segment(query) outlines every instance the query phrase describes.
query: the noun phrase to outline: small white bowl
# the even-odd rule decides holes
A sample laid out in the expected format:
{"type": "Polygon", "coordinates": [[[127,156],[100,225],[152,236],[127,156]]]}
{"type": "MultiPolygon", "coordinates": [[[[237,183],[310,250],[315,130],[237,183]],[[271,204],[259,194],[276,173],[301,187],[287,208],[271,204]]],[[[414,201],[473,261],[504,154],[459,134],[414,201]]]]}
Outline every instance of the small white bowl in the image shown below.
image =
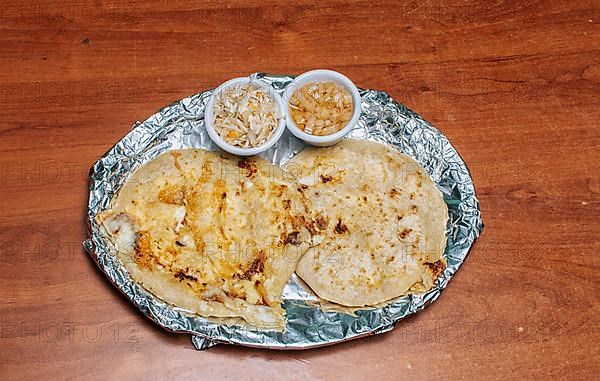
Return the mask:
{"type": "Polygon", "coordinates": [[[295,78],[287,87],[283,97],[285,104],[285,113],[287,121],[287,126],[291,133],[300,139],[313,146],[330,146],[337,143],[351,130],[352,130],[358,121],[361,113],[361,98],[358,90],[352,81],[342,74],[331,70],[314,70],[302,74],[295,78]],[[353,101],[353,114],[350,120],[344,128],[332,134],[323,136],[314,135],[306,133],[297,126],[289,109],[289,102],[294,92],[310,82],[323,82],[328,81],[334,82],[342,86],[351,93],[353,101]]]}
{"type": "Polygon", "coordinates": [[[204,115],[205,127],[210,137],[216,145],[225,151],[235,155],[244,156],[249,156],[256,155],[267,150],[277,142],[285,130],[285,105],[281,97],[272,86],[249,77],[239,77],[227,81],[215,89],[209,99],[206,106],[204,115]],[[264,90],[267,94],[278,105],[280,117],[277,126],[271,133],[270,137],[260,146],[248,148],[237,147],[225,141],[214,128],[214,103],[217,96],[223,91],[235,85],[244,85],[250,83],[256,87],[264,90]]]}

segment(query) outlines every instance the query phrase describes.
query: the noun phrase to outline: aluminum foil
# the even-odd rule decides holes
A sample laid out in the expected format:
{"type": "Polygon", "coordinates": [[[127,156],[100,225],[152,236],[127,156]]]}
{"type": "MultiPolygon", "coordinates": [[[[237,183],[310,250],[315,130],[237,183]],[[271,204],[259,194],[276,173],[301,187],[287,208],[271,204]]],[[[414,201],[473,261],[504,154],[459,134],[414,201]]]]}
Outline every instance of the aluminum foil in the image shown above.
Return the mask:
{"type": "MultiPolygon", "coordinates": [[[[425,293],[401,297],[382,308],[356,311],[355,316],[337,312],[325,312],[315,306],[316,296],[294,275],[285,287],[283,298],[288,321],[285,332],[266,332],[250,328],[246,325],[226,325],[221,321],[200,317],[163,302],[131,279],[127,271],[114,252],[111,244],[101,233],[94,217],[101,211],[108,208],[113,197],[129,176],[143,164],[169,149],[200,148],[213,151],[218,149],[210,139],[204,127],[204,109],[212,90],[208,90],[183,99],[164,108],[143,122],[135,124],[132,130],[95,163],[90,172],[90,187],[88,217],[88,238],[84,243],[85,249],[115,286],[123,292],[142,313],[169,331],[192,334],[192,342],[198,350],[220,343],[279,349],[302,349],[332,344],[368,335],[378,334],[391,330],[398,321],[421,310],[439,297],[441,292],[464,261],[471,246],[483,228],[479,206],[471,176],[464,162],[445,136],[415,113],[393,100],[386,93],[373,90],[359,90],[363,100],[360,121],[347,137],[355,139],[365,139],[387,144],[398,150],[415,158],[426,170],[443,193],[449,212],[447,231],[447,246],[444,254],[448,265],[431,290],[425,293]]],[[[275,164],[283,164],[304,148],[304,143],[287,132],[275,146],[261,156],[275,164]]],[[[258,73],[253,75],[255,79],[269,83],[281,93],[294,77],[258,73]]]]}

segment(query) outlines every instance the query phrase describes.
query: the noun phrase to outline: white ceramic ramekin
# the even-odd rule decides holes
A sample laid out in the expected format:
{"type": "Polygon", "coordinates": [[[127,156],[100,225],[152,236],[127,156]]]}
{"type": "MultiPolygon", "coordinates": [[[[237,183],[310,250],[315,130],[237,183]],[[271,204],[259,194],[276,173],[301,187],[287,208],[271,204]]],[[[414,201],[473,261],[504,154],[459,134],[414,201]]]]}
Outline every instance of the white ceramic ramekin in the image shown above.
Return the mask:
{"type": "Polygon", "coordinates": [[[342,74],[331,70],[314,70],[302,74],[295,78],[287,87],[284,94],[283,99],[285,106],[284,110],[286,117],[287,126],[291,133],[300,139],[313,146],[330,146],[337,143],[355,126],[359,119],[361,112],[361,98],[357,88],[352,81],[342,74]],[[333,134],[323,136],[319,136],[306,133],[297,126],[289,110],[289,102],[294,92],[310,82],[322,82],[328,81],[334,82],[342,86],[350,92],[353,100],[353,112],[352,117],[345,127],[333,134]]]}
{"type": "Polygon", "coordinates": [[[249,77],[239,77],[227,81],[215,89],[208,101],[205,110],[204,119],[207,132],[215,144],[225,151],[235,155],[244,156],[249,156],[256,155],[268,149],[276,143],[284,132],[286,124],[285,119],[285,104],[280,96],[272,86],[256,80],[253,80],[249,77]],[[279,117],[277,126],[271,133],[270,137],[261,145],[256,147],[246,148],[237,147],[225,141],[217,132],[214,128],[214,103],[217,96],[223,91],[235,85],[244,85],[249,83],[264,90],[271,99],[273,99],[279,108],[279,117]]]}

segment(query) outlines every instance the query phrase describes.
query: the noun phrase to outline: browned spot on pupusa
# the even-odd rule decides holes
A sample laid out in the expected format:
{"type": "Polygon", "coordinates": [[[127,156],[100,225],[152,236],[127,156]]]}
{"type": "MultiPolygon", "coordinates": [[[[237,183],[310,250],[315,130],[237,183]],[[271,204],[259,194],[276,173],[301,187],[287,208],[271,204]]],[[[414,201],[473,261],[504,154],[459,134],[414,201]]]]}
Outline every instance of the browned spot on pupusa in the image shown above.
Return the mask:
{"type": "Polygon", "coordinates": [[[405,239],[412,231],[413,230],[409,228],[407,228],[402,231],[402,232],[399,233],[399,237],[402,239],[405,239]]]}
{"type": "Polygon", "coordinates": [[[270,305],[271,303],[268,299],[266,289],[260,280],[256,280],[254,284],[256,289],[260,296],[260,300],[256,303],[258,304],[263,305],[270,305]]]}
{"type": "Polygon", "coordinates": [[[256,174],[257,170],[256,164],[251,161],[247,159],[242,159],[238,161],[237,165],[238,167],[246,170],[246,172],[245,176],[249,178],[251,178],[256,174]]]}
{"type": "Polygon", "coordinates": [[[134,252],[134,259],[136,263],[142,267],[149,269],[152,269],[152,264],[155,260],[152,249],[151,245],[152,239],[148,231],[143,230],[138,233],[135,247],[134,252]]]}
{"type": "Polygon", "coordinates": [[[338,221],[334,229],[334,230],[337,234],[341,234],[349,232],[347,226],[340,220],[342,219],[338,219],[338,221]]]}
{"type": "Polygon", "coordinates": [[[222,296],[217,294],[218,295],[213,295],[206,297],[202,298],[208,301],[216,302],[221,303],[224,301],[222,296]]]}
{"type": "Polygon", "coordinates": [[[332,181],[333,177],[328,175],[320,175],[320,178],[323,183],[327,183],[331,181],[332,181]]]}
{"type": "Polygon", "coordinates": [[[189,268],[177,270],[174,275],[174,277],[180,281],[180,282],[184,280],[188,280],[196,282],[199,280],[196,276],[189,274],[189,268]]]}
{"type": "Polygon", "coordinates": [[[322,230],[326,229],[328,222],[328,218],[320,214],[315,218],[315,222],[318,229],[322,230]]]}
{"type": "Polygon", "coordinates": [[[284,245],[291,244],[295,246],[297,246],[301,244],[301,240],[299,238],[299,231],[292,231],[294,232],[286,233],[282,234],[282,241],[284,245]]]}
{"type": "Polygon", "coordinates": [[[426,263],[424,264],[428,266],[432,272],[434,277],[437,277],[445,268],[445,263],[443,259],[441,259],[433,263],[426,263]]]}
{"type": "Polygon", "coordinates": [[[264,271],[265,261],[266,258],[264,253],[261,249],[257,254],[256,258],[250,263],[250,265],[245,268],[241,267],[242,272],[234,275],[235,278],[243,280],[247,280],[251,279],[253,275],[262,273],[264,271]]]}
{"type": "Polygon", "coordinates": [[[274,191],[276,196],[281,197],[287,189],[287,186],[282,184],[283,185],[276,185],[272,184],[271,187],[274,191]]]}

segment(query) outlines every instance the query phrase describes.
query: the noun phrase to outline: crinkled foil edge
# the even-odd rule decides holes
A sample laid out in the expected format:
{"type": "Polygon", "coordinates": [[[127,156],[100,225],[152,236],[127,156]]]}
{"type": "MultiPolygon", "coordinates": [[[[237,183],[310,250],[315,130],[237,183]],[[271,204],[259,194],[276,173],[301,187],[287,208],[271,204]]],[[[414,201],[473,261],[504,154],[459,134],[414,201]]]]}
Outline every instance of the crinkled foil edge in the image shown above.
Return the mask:
{"type": "MultiPolygon", "coordinates": [[[[213,322],[163,302],[132,280],[110,244],[101,233],[95,219],[97,213],[108,208],[113,197],[128,177],[144,163],[170,149],[191,148],[216,149],[204,128],[204,107],[213,90],[208,90],[180,100],[162,109],[143,122],[135,124],[132,130],[95,163],[90,172],[87,231],[89,236],[84,243],[86,251],[113,284],[146,316],[169,331],[192,334],[192,341],[197,350],[206,349],[218,343],[224,343],[276,349],[303,349],[333,344],[369,335],[379,334],[391,330],[398,321],[421,310],[437,299],[452,277],[464,261],[471,247],[483,228],[479,205],[470,173],[463,160],[445,136],[421,117],[383,92],[372,90],[360,90],[363,102],[360,121],[348,137],[354,139],[366,139],[386,144],[416,159],[427,171],[443,194],[449,210],[445,256],[448,265],[429,292],[397,298],[387,306],[378,309],[357,311],[355,316],[334,312],[324,312],[307,302],[316,300],[314,294],[303,287],[295,275],[284,289],[284,305],[288,320],[285,332],[267,332],[213,322]]],[[[261,155],[275,164],[282,164],[304,148],[305,144],[286,132],[276,146],[261,155]]],[[[258,73],[251,75],[257,80],[267,82],[281,92],[293,80],[291,76],[258,73]]]]}

